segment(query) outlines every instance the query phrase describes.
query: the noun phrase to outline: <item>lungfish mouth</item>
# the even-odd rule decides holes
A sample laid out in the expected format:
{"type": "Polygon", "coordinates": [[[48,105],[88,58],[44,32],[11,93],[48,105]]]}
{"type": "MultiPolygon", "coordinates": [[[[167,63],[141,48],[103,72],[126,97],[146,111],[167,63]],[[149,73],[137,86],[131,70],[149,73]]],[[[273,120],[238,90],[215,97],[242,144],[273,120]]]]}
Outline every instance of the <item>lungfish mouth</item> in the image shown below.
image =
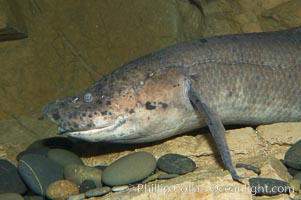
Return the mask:
{"type": "Polygon", "coordinates": [[[97,134],[105,133],[109,133],[119,127],[126,122],[126,118],[122,115],[120,115],[115,122],[115,123],[109,126],[102,127],[98,128],[97,127],[92,129],[82,130],[76,130],[68,131],[63,128],[59,126],[57,131],[59,135],[60,134],[65,134],[69,136],[74,137],[81,138],[82,136],[87,137],[91,136],[91,137],[97,134]]]}

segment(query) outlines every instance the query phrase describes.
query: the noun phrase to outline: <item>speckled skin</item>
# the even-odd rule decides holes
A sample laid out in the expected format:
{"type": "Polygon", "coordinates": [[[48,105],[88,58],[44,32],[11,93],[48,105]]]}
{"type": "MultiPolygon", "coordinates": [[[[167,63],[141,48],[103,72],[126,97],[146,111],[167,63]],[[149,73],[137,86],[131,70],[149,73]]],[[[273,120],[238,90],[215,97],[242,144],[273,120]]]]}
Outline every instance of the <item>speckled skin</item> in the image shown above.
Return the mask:
{"type": "MultiPolygon", "coordinates": [[[[190,89],[205,100],[206,104],[224,124],[264,124],[283,121],[301,121],[301,29],[296,28],[285,31],[278,32],[220,36],[180,43],[163,49],[141,58],[123,66],[102,78],[85,91],[77,95],[48,104],[43,112],[54,122],[60,126],[61,132],[67,131],[68,135],[90,141],[106,141],[126,143],[137,143],[158,140],[201,127],[206,126],[204,119],[192,104],[188,96],[190,89]]],[[[222,136],[220,140],[226,140],[222,136]]]]}

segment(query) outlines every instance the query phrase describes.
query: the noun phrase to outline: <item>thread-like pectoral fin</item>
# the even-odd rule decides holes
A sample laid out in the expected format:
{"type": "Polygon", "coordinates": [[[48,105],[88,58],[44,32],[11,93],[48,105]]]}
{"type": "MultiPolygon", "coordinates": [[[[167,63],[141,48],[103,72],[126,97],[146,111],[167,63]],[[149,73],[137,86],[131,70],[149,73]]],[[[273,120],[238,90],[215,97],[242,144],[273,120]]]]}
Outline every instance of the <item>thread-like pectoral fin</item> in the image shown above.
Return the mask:
{"type": "Polygon", "coordinates": [[[196,106],[198,110],[204,118],[206,123],[207,124],[216,143],[222,159],[225,166],[229,171],[233,179],[233,180],[238,181],[242,177],[239,177],[234,168],[231,159],[230,155],[229,150],[225,136],[225,129],[218,115],[214,112],[207,106],[206,101],[202,98],[200,94],[196,92],[190,87],[189,91],[188,92],[188,96],[191,102],[196,106]]]}

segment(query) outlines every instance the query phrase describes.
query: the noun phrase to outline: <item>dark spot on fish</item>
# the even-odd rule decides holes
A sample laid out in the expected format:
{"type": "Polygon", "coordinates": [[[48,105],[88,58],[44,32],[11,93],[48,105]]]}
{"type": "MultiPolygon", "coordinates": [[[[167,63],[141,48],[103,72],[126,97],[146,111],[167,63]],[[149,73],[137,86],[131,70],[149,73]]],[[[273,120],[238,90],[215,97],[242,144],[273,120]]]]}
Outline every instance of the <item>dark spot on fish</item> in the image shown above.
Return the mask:
{"type": "Polygon", "coordinates": [[[150,120],[150,117],[147,117],[148,120],[150,120]]]}
{"type": "Polygon", "coordinates": [[[129,113],[131,114],[135,113],[135,110],[134,109],[130,109],[129,113]]]}
{"type": "Polygon", "coordinates": [[[149,101],[147,103],[146,101],[145,108],[148,110],[152,110],[156,109],[156,106],[152,105],[149,101]]]}
{"type": "Polygon", "coordinates": [[[87,116],[90,118],[92,118],[92,115],[90,114],[87,116]]]}
{"type": "Polygon", "coordinates": [[[177,85],[173,85],[173,87],[177,87],[177,85]]]}
{"type": "Polygon", "coordinates": [[[161,102],[159,102],[159,104],[163,109],[164,107],[164,109],[168,107],[168,104],[161,102]]]}
{"type": "Polygon", "coordinates": [[[54,113],[52,116],[54,120],[59,120],[61,118],[59,114],[58,113],[54,113]]]}
{"type": "Polygon", "coordinates": [[[95,112],[94,111],[94,115],[97,115],[99,113],[95,112]]]}
{"type": "Polygon", "coordinates": [[[203,39],[198,40],[202,43],[207,43],[209,41],[205,39],[203,39]]]}
{"type": "Polygon", "coordinates": [[[102,116],[103,115],[107,115],[107,111],[101,111],[102,116]]]}
{"type": "Polygon", "coordinates": [[[110,112],[107,114],[112,115],[112,113],[110,112]]]}
{"type": "Polygon", "coordinates": [[[92,127],[92,124],[87,124],[88,129],[89,128],[92,127]]]}
{"type": "Polygon", "coordinates": [[[233,94],[233,92],[229,90],[229,91],[226,92],[226,95],[227,97],[231,97],[233,94]]]}
{"type": "Polygon", "coordinates": [[[132,98],[132,96],[128,96],[131,98],[132,98]]]}
{"type": "Polygon", "coordinates": [[[86,117],[86,113],[82,113],[82,117],[86,117]]]}
{"type": "Polygon", "coordinates": [[[96,102],[98,104],[102,104],[102,102],[99,98],[96,102]]]}
{"type": "Polygon", "coordinates": [[[107,105],[111,105],[111,101],[107,101],[106,104],[107,105]]]}

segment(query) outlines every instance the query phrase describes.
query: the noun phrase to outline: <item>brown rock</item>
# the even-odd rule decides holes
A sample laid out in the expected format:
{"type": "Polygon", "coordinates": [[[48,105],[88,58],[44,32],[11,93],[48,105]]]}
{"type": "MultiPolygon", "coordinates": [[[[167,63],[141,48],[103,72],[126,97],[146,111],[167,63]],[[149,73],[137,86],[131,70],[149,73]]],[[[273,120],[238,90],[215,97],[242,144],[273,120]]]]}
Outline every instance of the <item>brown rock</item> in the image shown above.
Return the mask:
{"type": "Polygon", "coordinates": [[[266,162],[265,162],[263,167],[261,167],[261,172],[260,177],[272,178],[288,182],[292,179],[292,176],[288,173],[287,169],[282,163],[282,162],[274,157],[269,157],[266,162]]]}
{"type": "Polygon", "coordinates": [[[51,199],[60,200],[66,199],[68,196],[75,195],[79,193],[79,190],[76,184],[68,180],[59,180],[61,181],[57,181],[50,184],[47,189],[46,192],[47,197],[51,199]]]}
{"type": "Polygon", "coordinates": [[[261,125],[256,128],[256,130],[260,136],[261,137],[270,144],[273,145],[287,145],[287,144],[291,145],[298,141],[300,138],[301,127],[301,123],[299,122],[291,122],[287,123],[278,123],[267,125],[261,125]]]}

